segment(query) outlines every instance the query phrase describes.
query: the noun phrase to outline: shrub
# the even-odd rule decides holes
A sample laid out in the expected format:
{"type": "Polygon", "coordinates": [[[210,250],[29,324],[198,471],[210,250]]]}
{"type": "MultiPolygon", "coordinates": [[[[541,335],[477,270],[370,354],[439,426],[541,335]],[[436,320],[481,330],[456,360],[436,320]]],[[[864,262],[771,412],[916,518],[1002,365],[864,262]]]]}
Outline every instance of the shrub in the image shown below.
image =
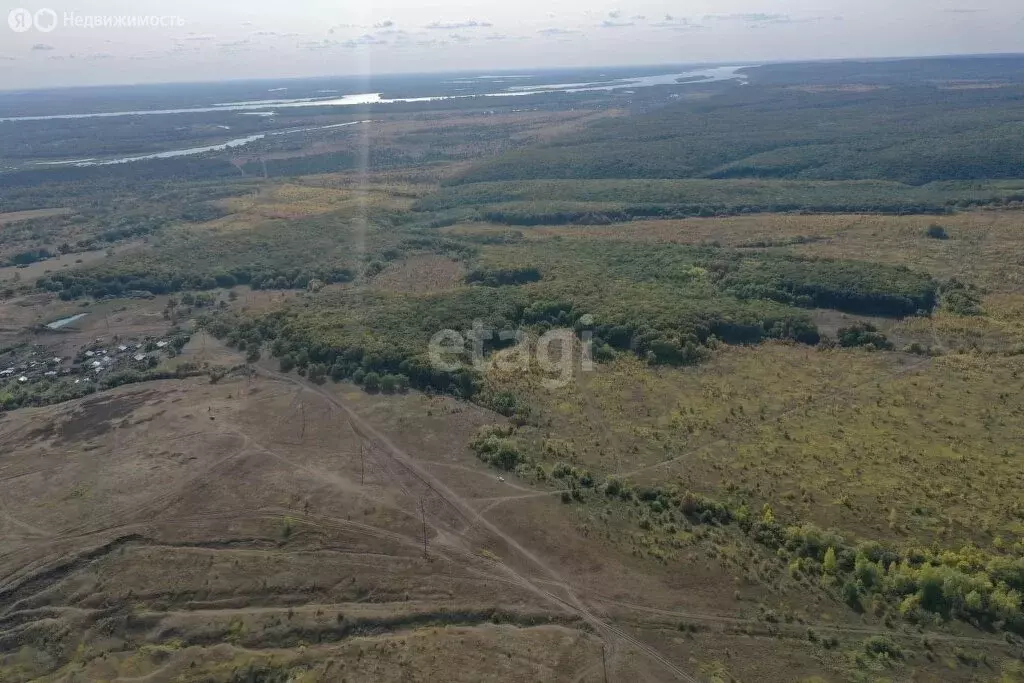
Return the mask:
{"type": "Polygon", "coordinates": [[[849,606],[859,612],[862,608],[860,601],[860,591],[856,582],[854,581],[848,581],[843,584],[841,593],[843,601],[849,606]]]}
{"type": "Polygon", "coordinates": [[[608,479],[605,485],[605,493],[609,496],[616,496],[622,491],[622,483],[616,478],[613,477],[608,479]]]}
{"type": "Polygon", "coordinates": [[[861,347],[871,350],[892,350],[893,344],[887,338],[884,333],[879,332],[875,326],[869,323],[860,322],[853,325],[839,329],[838,336],[840,345],[846,348],[861,347]]]}
{"type": "Polygon", "coordinates": [[[865,649],[868,654],[874,656],[882,656],[894,659],[900,659],[903,655],[903,651],[901,647],[893,641],[891,637],[883,635],[876,635],[868,638],[865,642],[865,649]]]}
{"type": "Polygon", "coordinates": [[[325,381],[328,369],[323,363],[313,363],[308,366],[307,371],[308,378],[315,383],[321,384],[325,381]]]}
{"type": "Polygon", "coordinates": [[[944,309],[956,315],[973,316],[981,314],[981,297],[974,287],[961,282],[955,278],[941,286],[941,302],[944,309]]]}
{"type": "Polygon", "coordinates": [[[480,430],[470,444],[471,449],[475,451],[480,459],[495,467],[508,471],[512,471],[527,460],[511,436],[514,430],[510,427],[498,426],[489,426],[480,430]]]}
{"type": "Polygon", "coordinates": [[[944,240],[949,239],[949,236],[944,227],[934,223],[929,226],[925,232],[926,236],[933,239],[944,240]]]}
{"type": "Polygon", "coordinates": [[[838,565],[835,551],[833,547],[829,547],[824,555],[823,566],[824,571],[829,574],[836,574],[838,567],[838,565]]]}

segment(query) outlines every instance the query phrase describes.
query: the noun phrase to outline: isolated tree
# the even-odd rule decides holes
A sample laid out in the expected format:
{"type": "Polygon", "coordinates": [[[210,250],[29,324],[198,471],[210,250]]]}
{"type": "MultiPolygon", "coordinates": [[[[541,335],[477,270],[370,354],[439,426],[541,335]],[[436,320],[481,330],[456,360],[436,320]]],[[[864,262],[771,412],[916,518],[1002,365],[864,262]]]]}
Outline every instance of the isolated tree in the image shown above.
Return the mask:
{"type": "Polygon", "coordinates": [[[364,386],[369,391],[374,391],[379,389],[381,385],[381,379],[379,374],[375,372],[368,372],[363,379],[364,386]]]}
{"type": "Polygon", "coordinates": [[[307,369],[307,374],[310,380],[315,383],[320,384],[324,382],[327,374],[328,369],[324,364],[318,363],[311,363],[307,369]]]}
{"type": "Polygon", "coordinates": [[[246,362],[251,364],[259,361],[261,357],[261,349],[259,344],[250,342],[247,348],[246,362]]]}
{"type": "Polygon", "coordinates": [[[835,551],[833,547],[829,547],[824,555],[823,566],[824,571],[829,574],[835,574],[838,569],[838,565],[835,551]]]}
{"type": "Polygon", "coordinates": [[[346,367],[340,362],[335,362],[330,369],[330,375],[333,381],[338,381],[344,379],[346,372],[346,367]]]}

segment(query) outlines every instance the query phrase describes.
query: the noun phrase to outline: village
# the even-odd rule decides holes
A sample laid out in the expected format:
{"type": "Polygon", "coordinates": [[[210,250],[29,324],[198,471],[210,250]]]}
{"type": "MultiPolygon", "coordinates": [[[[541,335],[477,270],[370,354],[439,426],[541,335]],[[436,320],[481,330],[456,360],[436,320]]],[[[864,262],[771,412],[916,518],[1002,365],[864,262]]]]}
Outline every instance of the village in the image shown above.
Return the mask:
{"type": "Polygon", "coordinates": [[[0,383],[5,384],[12,380],[22,386],[65,378],[75,384],[96,381],[115,371],[152,369],[159,365],[161,357],[174,356],[184,342],[175,337],[157,338],[150,337],[125,339],[115,335],[109,339],[101,337],[84,346],[72,357],[54,356],[52,351],[41,345],[34,345],[10,352],[15,358],[0,364],[0,383]]]}

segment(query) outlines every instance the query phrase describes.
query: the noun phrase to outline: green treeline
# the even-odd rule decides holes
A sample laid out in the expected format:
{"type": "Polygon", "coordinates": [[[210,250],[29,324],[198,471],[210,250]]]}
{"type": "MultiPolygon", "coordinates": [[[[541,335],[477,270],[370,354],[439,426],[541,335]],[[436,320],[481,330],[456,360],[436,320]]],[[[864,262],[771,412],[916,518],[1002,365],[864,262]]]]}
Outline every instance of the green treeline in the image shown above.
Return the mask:
{"type": "Polygon", "coordinates": [[[511,225],[578,224],[605,224],[643,218],[683,218],[773,212],[922,214],[941,214],[960,208],[1008,204],[1024,201],[1024,181],[939,182],[915,186],[890,181],[862,180],[837,181],[741,179],[717,180],[701,179],[537,179],[480,182],[444,187],[418,201],[413,208],[422,212],[450,212],[458,219],[472,218],[511,225]]]}
{"type": "Polygon", "coordinates": [[[882,179],[915,185],[944,180],[1013,179],[1021,176],[1020,161],[1024,152],[1024,85],[988,89],[952,90],[910,85],[898,88],[881,88],[864,92],[820,91],[752,86],[730,89],[708,100],[675,104],[635,116],[607,120],[564,138],[509,153],[467,169],[455,182],[469,183],[504,180],[628,178],[746,178],[824,180],[882,179]]]}
{"type": "Polygon", "coordinates": [[[784,525],[767,504],[757,514],[746,505],[722,502],[695,493],[654,486],[632,486],[613,477],[601,482],[592,473],[562,462],[548,469],[531,458],[511,426],[491,426],[482,428],[469,445],[480,459],[497,468],[550,481],[563,488],[562,502],[584,501],[593,496],[616,499],[639,508],[638,523],[645,532],[675,535],[681,525],[734,526],[779,557],[788,560],[791,575],[817,582],[856,610],[878,609],[878,605],[912,623],[928,624],[956,618],[984,628],[998,628],[1024,635],[1024,558],[992,553],[970,545],[954,551],[920,547],[901,548],[872,541],[852,542],[835,530],[823,530],[812,524],[784,525]]]}
{"type": "Polygon", "coordinates": [[[231,270],[209,274],[187,274],[171,270],[124,272],[113,274],[83,270],[56,273],[39,279],[36,284],[38,289],[58,293],[62,299],[70,300],[85,296],[98,298],[123,296],[136,292],[146,292],[158,295],[190,290],[205,290],[247,285],[255,289],[306,289],[312,281],[317,280],[326,284],[351,281],[355,275],[345,268],[307,270],[294,268],[290,269],[268,270],[239,267],[231,270]]]}

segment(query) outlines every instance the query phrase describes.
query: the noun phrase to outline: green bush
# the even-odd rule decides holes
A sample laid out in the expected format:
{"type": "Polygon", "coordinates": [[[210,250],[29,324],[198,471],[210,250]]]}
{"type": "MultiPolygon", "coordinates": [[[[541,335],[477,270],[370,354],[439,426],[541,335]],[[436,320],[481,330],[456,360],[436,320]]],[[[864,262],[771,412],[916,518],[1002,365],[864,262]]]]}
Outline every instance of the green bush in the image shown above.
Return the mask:
{"type": "Polygon", "coordinates": [[[863,322],[839,329],[838,339],[841,346],[847,348],[861,347],[871,350],[891,350],[893,346],[884,333],[880,332],[873,324],[863,322]]]}
{"type": "Polygon", "coordinates": [[[876,657],[880,656],[892,659],[901,659],[903,656],[903,650],[891,637],[884,635],[878,635],[867,638],[864,644],[865,650],[868,654],[876,657]]]}

